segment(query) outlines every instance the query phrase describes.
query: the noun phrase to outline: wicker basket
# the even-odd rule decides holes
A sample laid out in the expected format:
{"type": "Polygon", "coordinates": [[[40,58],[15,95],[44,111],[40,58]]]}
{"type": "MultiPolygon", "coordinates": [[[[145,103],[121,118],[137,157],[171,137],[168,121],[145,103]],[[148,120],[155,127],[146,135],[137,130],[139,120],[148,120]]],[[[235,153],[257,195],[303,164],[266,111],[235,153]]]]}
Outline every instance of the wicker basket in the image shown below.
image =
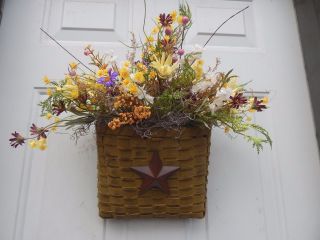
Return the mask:
{"type": "Polygon", "coordinates": [[[153,135],[151,139],[144,139],[139,136],[129,127],[124,127],[114,131],[107,128],[101,128],[97,127],[98,165],[98,183],[99,215],[103,218],[134,218],[143,217],[186,218],[200,218],[204,217],[206,200],[206,190],[208,167],[208,160],[210,144],[210,131],[198,128],[184,128],[181,135],[177,138],[177,133],[163,130],[160,130],[153,135]],[[168,183],[170,190],[170,194],[166,194],[158,189],[152,189],[142,194],[138,192],[143,180],[130,168],[134,166],[147,166],[154,151],[157,151],[163,164],[164,165],[180,167],[178,171],[168,178],[168,183]]]}

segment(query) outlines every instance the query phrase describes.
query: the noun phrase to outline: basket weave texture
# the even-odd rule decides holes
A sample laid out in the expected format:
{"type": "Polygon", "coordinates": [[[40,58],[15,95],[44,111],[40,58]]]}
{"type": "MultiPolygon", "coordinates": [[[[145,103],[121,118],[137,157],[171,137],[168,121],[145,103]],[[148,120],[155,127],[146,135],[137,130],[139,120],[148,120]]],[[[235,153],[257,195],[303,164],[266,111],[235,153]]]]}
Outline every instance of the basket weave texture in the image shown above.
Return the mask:
{"type": "Polygon", "coordinates": [[[210,143],[210,131],[198,128],[184,128],[181,135],[177,138],[177,133],[173,131],[160,130],[153,134],[152,138],[144,139],[139,136],[130,127],[123,127],[117,130],[113,130],[103,127],[96,127],[98,154],[98,199],[99,215],[103,218],[127,218],[150,217],[177,218],[200,218],[204,217],[206,200],[206,191],[208,168],[208,162],[210,143]],[[129,167],[138,166],[148,166],[154,151],[158,152],[163,165],[180,167],[181,168],[168,179],[168,183],[170,190],[169,196],[158,189],[152,189],[142,194],[139,194],[142,179],[129,167]]]}

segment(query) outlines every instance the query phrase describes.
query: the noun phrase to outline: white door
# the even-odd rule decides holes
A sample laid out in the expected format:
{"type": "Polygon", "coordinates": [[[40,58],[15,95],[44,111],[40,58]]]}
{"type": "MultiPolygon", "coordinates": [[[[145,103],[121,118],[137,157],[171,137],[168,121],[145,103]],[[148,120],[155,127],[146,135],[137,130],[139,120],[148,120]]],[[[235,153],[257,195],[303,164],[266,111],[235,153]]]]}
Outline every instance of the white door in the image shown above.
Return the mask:
{"type": "MultiPolygon", "coordinates": [[[[320,240],[320,168],[311,110],[297,28],[295,12],[291,0],[216,0],[189,0],[194,18],[194,25],[187,40],[186,47],[191,48],[194,43],[204,43],[216,26],[238,10],[248,5],[249,9],[225,25],[207,47],[204,56],[207,62],[214,61],[215,57],[221,57],[223,71],[233,67],[243,82],[253,80],[252,91],[262,95],[270,91],[271,109],[258,116],[256,120],[270,130],[274,143],[272,151],[267,147],[259,156],[240,138],[230,139],[220,130],[213,131],[208,186],[208,207],[206,217],[200,220],[103,220],[98,215],[96,181],[96,153],[95,138],[93,134],[83,137],[76,146],[67,135],[57,135],[49,139],[49,149],[44,152],[31,151],[26,147],[15,151],[8,146],[9,133],[15,130],[27,132],[31,122],[40,123],[38,101],[45,97],[45,89],[40,88],[42,75],[47,75],[54,79],[61,79],[71,58],[42,33],[38,28],[43,27],[73,53],[83,59],[82,48],[86,43],[91,43],[101,51],[114,50],[121,59],[125,58],[126,50],[117,40],[127,41],[131,30],[142,33],[143,11],[143,0],[7,0],[5,4],[4,13],[0,29],[0,101],[1,105],[0,130],[0,239],[25,240],[40,240],[143,239],[202,239],[233,240],[237,239],[256,240],[320,240]]],[[[177,8],[179,0],[148,0],[148,20],[159,13],[177,8]]]]}

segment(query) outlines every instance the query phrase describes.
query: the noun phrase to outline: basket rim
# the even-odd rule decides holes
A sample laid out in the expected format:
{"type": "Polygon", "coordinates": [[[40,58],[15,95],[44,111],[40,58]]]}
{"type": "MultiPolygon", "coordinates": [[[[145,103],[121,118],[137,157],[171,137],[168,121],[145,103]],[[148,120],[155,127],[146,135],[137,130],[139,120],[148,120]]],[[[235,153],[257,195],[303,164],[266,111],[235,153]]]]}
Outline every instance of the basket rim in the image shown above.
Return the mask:
{"type": "MultiPolygon", "coordinates": [[[[178,138],[176,139],[188,137],[189,138],[193,136],[196,137],[201,137],[199,136],[207,137],[211,135],[211,129],[206,128],[202,127],[194,126],[187,127],[181,127],[180,130],[172,130],[174,129],[167,130],[162,128],[158,128],[154,129],[150,138],[178,138]]],[[[139,136],[133,128],[134,127],[128,126],[123,126],[117,129],[113,130],[111,129],[107,126],[96,125],[95,127],[97,136],[101,135],[106,136],[110,135],[111,136],[120,136],[135,137],[139,137],[144,138],[140,136],[139,136]]]]}

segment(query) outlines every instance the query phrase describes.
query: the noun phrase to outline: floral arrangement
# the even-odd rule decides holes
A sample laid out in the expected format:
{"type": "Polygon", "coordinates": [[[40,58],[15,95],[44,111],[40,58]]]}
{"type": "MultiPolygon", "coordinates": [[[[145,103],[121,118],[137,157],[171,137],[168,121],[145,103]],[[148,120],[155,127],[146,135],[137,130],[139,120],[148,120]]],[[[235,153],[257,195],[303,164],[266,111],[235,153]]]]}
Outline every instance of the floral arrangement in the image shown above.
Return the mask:
{"type": "Polygon", "coordinates": [[[190,8],[187,4],[181,4],[178,11],[173,11],[168,14],[160,14],[150,34],[145,33],[145,41],[138,43],[133,33],[127,59],[119,65],[113,53],[103,54],[98,53],[89,45],[85,47],[84,54],[90,59],[90,65],[96,69],[87,66],[80,61],[69,63],[68,72],[62,81],[51,81],[47,76],[42,79],[47,86],[47,99],[39,104],[42,109],[42,115],[52,122],[43,128],[32,124],[30,131],[30,137],[25,137],[16,132],[12,133],[11,146],[16,147],[23,144],[27,141],[31,147],[43,150],[47,147],[47,137],[50,132],[55,132],[59,128],[72,129],[75,137],[81,136],[89,130],[92,125],[101,124],[113,130],[126,126],[130,126],[142,137],[150,137],[158,129],[162,129],[180,132],[183,127],[192,127],[196,126],[210,129],[215,126],[223,128],[226,133],[230,132],[240,135],[253,144],[259,153],[265,143],[271,144],[271,140],[266,130],[252,121],[251,113],[266,110],[268,101],[267,97],[261,98],[246,93],[245,84],[238,83],[238,78],[231,70],[227,73],[218,71],[219,61],[213,66],[205,67],[202,57],[203,48],[198,46],[193,50],[188,52],[183,48],[186,35],[192,24],[190,8]],[[248,134],[253,129],[260,133],[258,136],[248,134]],[[136,58],[137,52],[141,52],[141,58],[136,58]],[[69,113],[62,118],[64,112],[69,113]]]}

